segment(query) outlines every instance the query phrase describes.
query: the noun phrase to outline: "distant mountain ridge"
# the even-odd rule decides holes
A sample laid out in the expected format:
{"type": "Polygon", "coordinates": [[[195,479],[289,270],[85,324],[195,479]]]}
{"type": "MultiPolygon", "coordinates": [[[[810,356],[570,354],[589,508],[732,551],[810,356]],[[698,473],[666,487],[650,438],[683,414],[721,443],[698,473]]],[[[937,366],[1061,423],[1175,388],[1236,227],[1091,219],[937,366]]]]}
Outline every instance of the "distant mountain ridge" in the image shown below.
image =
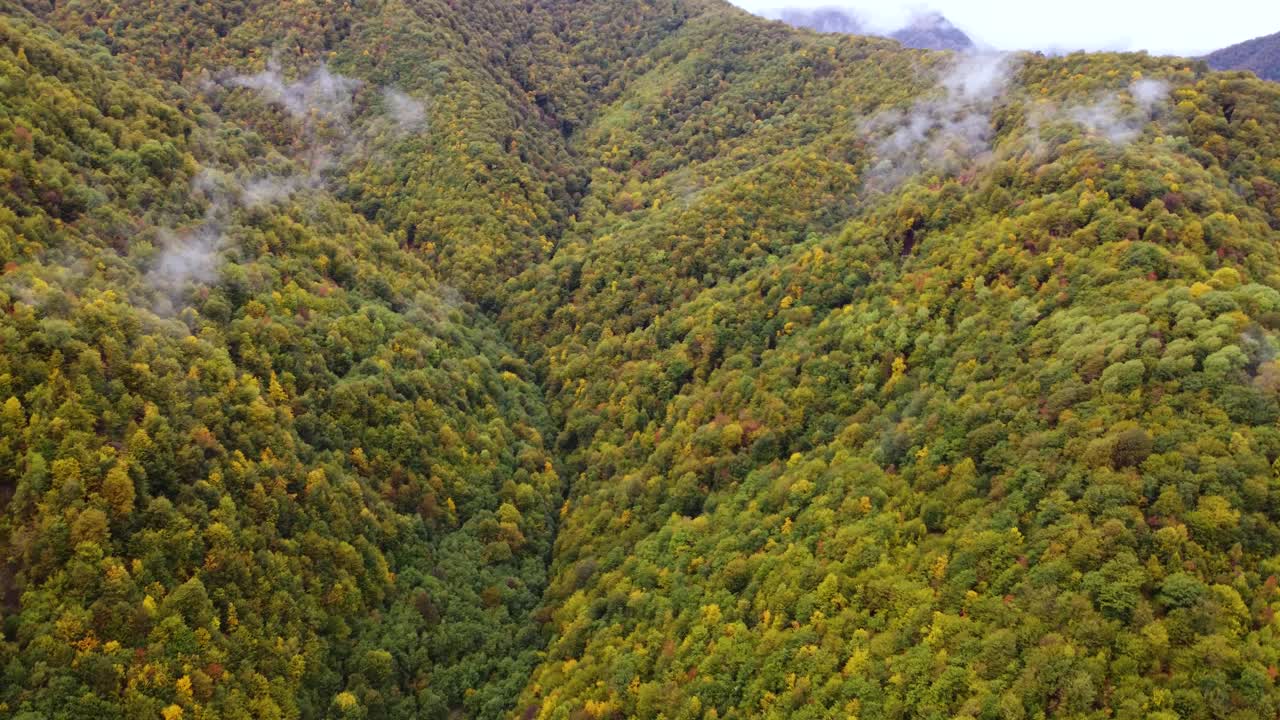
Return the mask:
{"type": "Polygon", "coordinates": [[[790,25],[797,27],[806,28],[825,33],[866,34],[866,29],[859,18],[849,12],[836,8],[828,7],[812,9],[785,9],[780,14],[780,19],[790,25]]]}
{"type": "Polygon", "coordinates": [[[1214,70],[1250,70],[1265,80],[1280,81],[1280,32],[1271,35],[1260,37],[1222,49],[1210,54],[1205,59],[1214,70]]]}
{"type": "Polygon", "coordinates": [[[906,47],[933,50],[967,50],[976,47],[971,38],[939,13],[930,11],[917,14],[904,26],[886,34],[871,28],[856,13],[836,7],[822,7],[811,9],[786,9],[780,12],[779,19],[793,26],[811,29],[817,32],[868,35],[882,35],[896,40],[906,47]]]}

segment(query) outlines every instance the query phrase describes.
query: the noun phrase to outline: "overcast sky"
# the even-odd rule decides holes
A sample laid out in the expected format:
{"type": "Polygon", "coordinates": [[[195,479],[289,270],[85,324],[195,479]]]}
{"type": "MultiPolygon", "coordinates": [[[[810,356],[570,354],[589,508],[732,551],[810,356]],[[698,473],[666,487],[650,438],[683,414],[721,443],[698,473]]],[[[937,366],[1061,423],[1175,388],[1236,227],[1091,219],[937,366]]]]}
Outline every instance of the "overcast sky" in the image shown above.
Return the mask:
{"type": "Polygon", "coordinates": [[[860,14],[888,24],[925,5],[942,13],[979,43],[1001,49],[1146,49],[1154,53],[1197,55],[1261,35],[1280,32],[1280,0],[1058,0],[1054,2],[1019,0],[931,0],[925,3],[911,0],[729,0],[756,13],[786,7],[807,8],[833,6],[861,10],[860,14]]]}

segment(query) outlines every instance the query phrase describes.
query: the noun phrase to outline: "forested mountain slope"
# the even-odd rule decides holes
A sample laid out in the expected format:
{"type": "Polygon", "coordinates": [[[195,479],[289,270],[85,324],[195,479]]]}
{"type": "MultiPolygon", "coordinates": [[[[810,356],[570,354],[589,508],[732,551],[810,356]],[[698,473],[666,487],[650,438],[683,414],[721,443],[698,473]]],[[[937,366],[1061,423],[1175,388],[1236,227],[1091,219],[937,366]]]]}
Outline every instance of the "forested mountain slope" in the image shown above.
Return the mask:
{"type": "Polygon", "coordinates": [[[1263,79],[1280,81],[1280,32],[1271,35],[1260,37],[1222,49],[1208,55],[1205,60],[1215,69],[1228,70],[1251,70],[1263,79]]]}
{"type": "Polygon", "coordinates": [[[1277,575],[1280,571],[1280,373],[1274,346],[1280,323],[1280,93],[1275,85],[1187,60],[1140,55],[964,56],[901,49],[894,41],[798,32],[709,0],[266,2],[30,2],[8,5],[0,30],[0,262],[0,456],[4,601],[0,713],[17,717],[864,717],[1273,717],[1280,708],[1277,575]]]}
{"type": "Polygon", "coordinates": [[[483,316],[435,277],[431,265],[319,186],[303,187],[299,168],[252,131],[218,123],[207,109],[164,104],[125,78],[105,51],[56,41],[23,20],[3,20],[4,135],[0,385],[5,396],[0,460],[6,561],[4,714],[31,717],[155,717],[182,711],[208,717],[320,717],[357,701],[375,713],[499,713],[528,672],[527,615],[539,601],[559,485],[543,443],[549,424],[530,372],[483,316]]]}
{"type": "MultiPolygon", "coordinates": [[[[718,97],[665,126],[670,100],[639,91],[602,119],[600,167],[579,228],[509,314],[551,292],[552,321],[527,335],[550,340],[548,391],[565,423],[560,439],[573,489],[547,595],[554,622],[549,652],[521,702],[553,716],[567,705],[651,717],[678,703],[684,715],[819,717],[836,710],[867,717],[1082,715],[1209,717],[1221,711],[1266,715],[1274,696],[1276,398],[1269,386],[1275,269],[1277,92],[1262,83],[1202,73],[1184,62],[1132,57],[1020,58],[999,100],[963,90],[914,102],[930,75],[866,40],[798,48],[762,29],[729,33],[710,26],[677,41],[662,76],[697,85],[702,56],[728,69],[718,97]],[[953,132],[948,142],[899,143],[920,116],[953,132]],[[907,105],[881,141],[866,120],[890,104],[907,105]],[[1168,82],[1171,96],[1147,105],[1153,87],[1138,78],[1168,82]],[[732,76],[736,61],[770,82],[732,76]],[[771,116],[769,93],[796,110],[771,116]],[[612,161],[627,152],[644,152],[644,163],[612,161]]],[[[1001,70],[962,66],[943,85],[985,81],[1001,70]]]]}

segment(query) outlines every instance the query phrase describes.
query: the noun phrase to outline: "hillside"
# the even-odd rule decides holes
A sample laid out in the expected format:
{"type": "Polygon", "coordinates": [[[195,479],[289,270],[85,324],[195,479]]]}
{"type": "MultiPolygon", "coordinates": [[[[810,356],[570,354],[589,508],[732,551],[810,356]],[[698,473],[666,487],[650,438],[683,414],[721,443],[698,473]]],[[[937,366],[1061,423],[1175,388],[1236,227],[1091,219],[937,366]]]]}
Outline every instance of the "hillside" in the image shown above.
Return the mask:
{"type": "Polygon", "coordinates": [[[1136,54],[964,55],[908,49],[893,40],[793,30],[712,0],[410,0],[198,3],[0,1],[0,673],[0,716],[34,718],[575,718],[916,717],[1267,718],[1279,713],[1280,437],[1280,87],[1193,61],[1136,54]]]}
{"type": "Polygon", "coordinates": [[[1280,81],[1280,32],[1272,35],[1256,38],[1212,53],[1205,58],[1211,67],[1218,70],[1249,70],[1265,80],[1280,81]]]}

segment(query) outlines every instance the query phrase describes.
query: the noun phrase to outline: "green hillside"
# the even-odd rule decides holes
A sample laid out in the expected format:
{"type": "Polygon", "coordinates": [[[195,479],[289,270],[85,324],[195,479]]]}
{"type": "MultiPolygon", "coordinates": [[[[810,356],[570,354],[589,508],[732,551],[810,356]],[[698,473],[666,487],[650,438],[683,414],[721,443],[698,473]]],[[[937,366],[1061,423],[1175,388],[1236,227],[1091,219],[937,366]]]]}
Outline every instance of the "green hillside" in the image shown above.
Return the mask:
{"type": "Polygon", "coordinates": [[[889,40],[798,31],[709,0],[375,0],[371,2],[0,1],[0,718],[144,718],[1272,718],[1280,711],[1280,424],[1280,86],[1187,59],[1113,54],[963,56],[907,49],[889,40]]]}

